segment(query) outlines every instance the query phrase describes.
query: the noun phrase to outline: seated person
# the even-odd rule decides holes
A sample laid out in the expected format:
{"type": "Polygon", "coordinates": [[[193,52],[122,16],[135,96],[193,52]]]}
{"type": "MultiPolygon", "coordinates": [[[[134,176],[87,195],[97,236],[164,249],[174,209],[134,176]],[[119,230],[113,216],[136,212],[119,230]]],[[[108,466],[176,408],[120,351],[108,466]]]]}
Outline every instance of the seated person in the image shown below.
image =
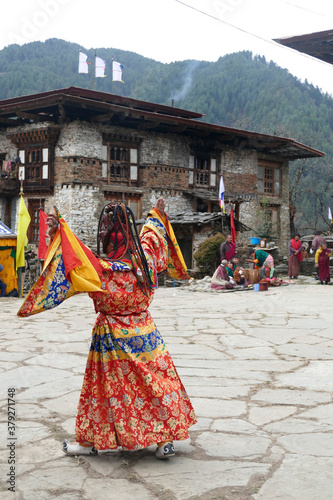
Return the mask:
{"type": "Polygon", "coordinates": [[[236,267],[239,266],[240,266],[239,259],[239,258],[236,254],[231,260],[233,264],[233,269],[234,271],[236,267]]]}
{"type": "Polygon", "coordinates": [[[302,249],[301,251],[303,259],[304,261],[304,259],[308,259],[309,255],[307,250],[308,246],[306,243],[303,243],[302,245],[302,249]]]}
{"type": "Polygon", "coordinates": [[[277,277],[275,269],[271,266],[271,262],[270,260],[266,260],[260,270],[260,283],[268,283],[269,286],[279,286],[282,282],[283,281],[277,279],[277,277]]]}
{"type": "Polygon", "coordinates": [[[239,265],[235,267],[233,275],[233,278],[237,285],[245,286],[245,278],[243,275],[243,271],[242,269],[239,265]]]}
{"type": "Polygon", "coordinates": [[[227,270],[227,260],[224,259],[215,271],[211,281],[211,288],[217,290],[232,289],[233,287],[230,281],[231,278],[229,276],[227,270]]]}
{"type": "Polygon", "coordinates": [[[226,270],[228,274],[228,276],[232,278],[233,276],[234,266],[232,261],[228,261],[227,264],[226,270]]]}

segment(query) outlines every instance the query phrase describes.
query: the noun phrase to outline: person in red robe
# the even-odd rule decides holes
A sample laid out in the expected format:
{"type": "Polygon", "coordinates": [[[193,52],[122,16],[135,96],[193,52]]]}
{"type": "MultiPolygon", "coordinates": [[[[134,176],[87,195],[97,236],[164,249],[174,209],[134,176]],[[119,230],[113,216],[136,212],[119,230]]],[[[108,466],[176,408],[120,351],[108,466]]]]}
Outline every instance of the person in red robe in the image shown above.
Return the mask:
{"type": "Polygon", "coordinates": [[[330,281],[329,258],[331,255],[331,251],[327,247],[327,243],[323,243],[316,252],[315,257],[315,265],[318,270],[318,276],[322,286],[323,285],[324,280],[327,286],[330,281]]]}
{"type": "Polygon", "coordinates": [[[297,279],[300,271],[300,264],[303,260],[302,253],[302,244],[300,240],[300,234],[295,234],[289,243],[288,248],[289,255],[288,266],[288,271],[289,277],[297,279]]]}
{"type": "Polygon", "coordinates": [[[231,261],[234,256],[236,253],[236,243],[232,241],[232,236],[233,235],[229,234],[226,237],[225,242],[221,244],[220,249],[221,261],[224,260],[231,261]]]}

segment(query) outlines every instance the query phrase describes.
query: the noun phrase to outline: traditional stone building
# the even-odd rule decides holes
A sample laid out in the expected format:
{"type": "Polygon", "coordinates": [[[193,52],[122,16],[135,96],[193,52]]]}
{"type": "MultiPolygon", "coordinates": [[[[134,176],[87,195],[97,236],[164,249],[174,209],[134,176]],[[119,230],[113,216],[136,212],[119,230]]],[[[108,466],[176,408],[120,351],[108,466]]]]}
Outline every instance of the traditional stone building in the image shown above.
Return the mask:
{"type": "MultiPolygon", "coordinates": [[[[289,161],[296,159],[323,156],[323,153],[289,139],[209,124],[199,121],[202,115],[173,107],[159,105],[110,94],[71,87],[48,92],[0,101],[0,158],[2,165],[0,184],[0,218],[9,228],[16,229],[20,187],[32,218],[28,234],[30,244],[38,243],[39,208],[46,210],[49,205],[56,205],[73,231],[88,245],[95,247],[97,223],[101,209],[109,200],[122,201],[131,207],[137,219],[143,217],[158,197],[163,196],[166,200],[168,213],[218,212],[218,189],[221,172],[224,179],[226,200],[234,205],[236,218],[255,231],[262,203],[269,212],[276,231],[277,243],[285,247],[289,237],[289,161]]],[[[188,264],[192,268],[191,253],[187,248],[188,264]]],[[[192,230],[192,241],[187,241],[187,245],[196,245],[192,230]]]]}

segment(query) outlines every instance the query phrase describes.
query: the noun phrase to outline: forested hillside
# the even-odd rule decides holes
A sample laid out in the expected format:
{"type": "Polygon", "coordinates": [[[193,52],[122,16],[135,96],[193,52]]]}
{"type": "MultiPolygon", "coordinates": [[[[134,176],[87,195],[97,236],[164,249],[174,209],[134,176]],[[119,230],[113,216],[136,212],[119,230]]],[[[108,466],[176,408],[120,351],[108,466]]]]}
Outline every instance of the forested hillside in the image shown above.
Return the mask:
{"type": "MultiPolygon", "coordinates": [[[[169,105],[173,99],[175,105],[205,114],[204,121],[222,125],[289,137],[325,152],[325,158],[291,163],[291,200],[296,206],[296,225],[299,229],[328,228],[327,209],[332,202],[333,188],[333,143],[332,139],[333,119],[333,98],[307,83],[302,83],[285,70],[262,57],[254,56],[248,51],[224,56],[214,63],[194,60],[164,64],[130,52],[109,48],[98,48],[97,55],[106,61],[106,77],[97,79],[97,90],[104,91],[169,105]],[[124,83],[112,81],[111,69],[113,58],[124,66],[123,77],[124,83]]],[[[41,92],[64,87],[77,86],[94,89],[94,49],[81,48],[91,63],[89,74],[78,74],[79,45],[56,39],[51,39],[44,42],[34,42],[22,46],[12,45],[0,51],[0,99],[41,92]]]]}

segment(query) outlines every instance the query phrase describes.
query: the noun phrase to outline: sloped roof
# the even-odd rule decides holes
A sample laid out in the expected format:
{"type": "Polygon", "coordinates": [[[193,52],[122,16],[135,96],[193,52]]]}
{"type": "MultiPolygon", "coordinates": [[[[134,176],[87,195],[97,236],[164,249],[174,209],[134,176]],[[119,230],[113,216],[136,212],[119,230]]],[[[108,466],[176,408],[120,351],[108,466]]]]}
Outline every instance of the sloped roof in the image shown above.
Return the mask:
{"type": "Polygon", "coordinates": [[[276,39],[274,41],[280,44],[309,55],[333,65],[333,29],[325,31],[307,34],[276,39]]]}
{"type": "MultiPolygon", "coordinates": [[[[221,212],[179,212],[177,213],[170,213],[168,216],[170,222],[175,228],[178,226],[194,226],[198,228],[212,223],[220,223],[222,229],[222,219],[223,217],[223,222],[226,226],[230,227],[230,214],[221,214],[221,212]]],[[[239,221],[240,220],[235,219],[235,229],[240,232],[251,231],[252,229],[247,226],[239,221]]],[[[136,221],[136,224],[144,224],[145,218],[136,221]]]]}
{"type": "Polygon", "coordinates": [[[0,239],[3,238],[16,238],[16,234],[2,222],[0,220],[0,239]]]}
{"type": "Polygon", "coordinates": [[[113,125],[131,129],[183,135],[196,139],[203,138],[210,141],[214,144],[220,144],[247,149],[257,150],[263,154],[271,154],[284,159],[294,160],[299,158],[322,157],[324,153],[289,138],[276,136],[216,125],[199,121],[204,115],[170,106],[166,106],[107,93],[73,87],[8,99],[0,101],[0,128],[14,127],[28,123],[48,122],[58,124],[74,120],[80,120],[107,125],[113,125]]]}
{"type": "MultiPolygon", "coordinates": [[[[222,217],[223,219],[223,223],[230,227],[230,214],[221,214],[221,212],[214,212],[210,213],[206,212],[196,212],[192,213],[182,212],[183,213],[172,214],[172,212],[169,216],[169,220],[173,226],[182,225],[194,225],[197,227],[203,226],[209,224],[213,222],[222,223],[222,217]]],[[[249,231],[252,229],[247,226],[239,221],[240,220],[235,219],[235,230],[242,232],[249,231]]]]}

